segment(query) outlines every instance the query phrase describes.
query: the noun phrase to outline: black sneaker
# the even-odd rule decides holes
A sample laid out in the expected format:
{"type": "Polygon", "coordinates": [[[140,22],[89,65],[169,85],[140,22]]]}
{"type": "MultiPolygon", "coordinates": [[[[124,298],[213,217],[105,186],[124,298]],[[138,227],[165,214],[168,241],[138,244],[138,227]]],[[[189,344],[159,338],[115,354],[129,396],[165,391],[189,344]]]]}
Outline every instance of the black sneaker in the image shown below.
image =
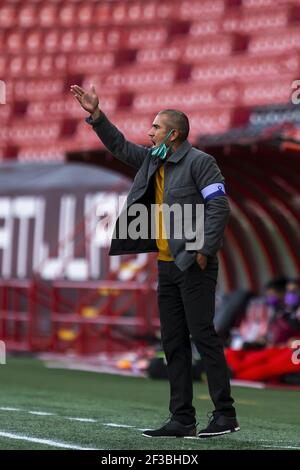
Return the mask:
{"type": "Polygon", "coordinates": [[[155,430],[148,430],[144,431],[142,435],[148,437],[167,437],[195,438],[197,435],[196,428],[196,424],[194,423],[190,425],[184,425],[176,421],[171,419],[164,425],[160,428],[155,430]]]}
{"type": "Polygon", "coordinates": [[[206,438],[219,436],[230,433],[239,431],[240,429],[239,425],[235,416],[231,417],[223,415],[217,412],[213,412],[210,417],[210,421],[208,425],[205,429],[200,430],[198,434],[198,438],[206,438]]]}

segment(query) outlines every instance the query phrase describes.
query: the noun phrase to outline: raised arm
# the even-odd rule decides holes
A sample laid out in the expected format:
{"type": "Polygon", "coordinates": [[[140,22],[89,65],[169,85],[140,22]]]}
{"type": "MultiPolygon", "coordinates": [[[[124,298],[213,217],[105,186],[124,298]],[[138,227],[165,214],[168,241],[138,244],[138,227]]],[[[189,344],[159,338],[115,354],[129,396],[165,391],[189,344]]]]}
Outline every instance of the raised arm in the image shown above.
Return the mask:
{"type": "Polygon", "coordinates": [[[91,125],[98,136],[108,150],[117,158],[126,164],[138,170],[143,163],[149,152],[149,148],[139,145],[138,145],[126,140],[124,136],[108,119],[99,107],[99,98],[93,85],[89,91],[86,91],[78,85],[71,85],[71,91],[84,110],[90,113],[90,116],[85,120],[91,125]]]}

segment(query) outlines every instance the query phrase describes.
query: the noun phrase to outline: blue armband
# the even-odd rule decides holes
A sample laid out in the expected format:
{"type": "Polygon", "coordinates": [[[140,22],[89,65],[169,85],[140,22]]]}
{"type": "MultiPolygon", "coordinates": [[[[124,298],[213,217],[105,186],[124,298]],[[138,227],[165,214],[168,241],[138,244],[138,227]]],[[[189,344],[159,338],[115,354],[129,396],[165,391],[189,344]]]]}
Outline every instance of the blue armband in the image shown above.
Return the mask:
{"type": "Polygon", "coordinates": [[[200,191],[205,201],[207,201],[216,197],[221,196],[226,196],[224,184],[222,183],[215,183],[207,186],[200,191]]]}

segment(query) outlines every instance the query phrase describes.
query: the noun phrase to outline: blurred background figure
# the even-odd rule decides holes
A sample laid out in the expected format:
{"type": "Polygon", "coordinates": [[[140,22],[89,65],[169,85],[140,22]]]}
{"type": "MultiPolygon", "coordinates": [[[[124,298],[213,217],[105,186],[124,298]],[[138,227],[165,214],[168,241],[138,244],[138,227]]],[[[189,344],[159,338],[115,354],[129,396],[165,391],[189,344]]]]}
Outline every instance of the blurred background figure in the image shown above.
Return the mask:
{"type": "Polygon", "coordinates": [[[293,312],[298,314],[298,309],[300,305],[300,279],[293,279],[288,281],[284,298],[284,308],[285,312],[293,312]]]}
{"type": "Polygon", "coordinates": [[[300,282],[298,278],[287,282],[284,298],[284,302],[281,310],[276,313],[270,322],[268,336],[269,343],[274,344],[281,344],[286,342],[292,338],[300,335],[300,282]]]}
{"type": "Polygon", "coordinates": [[[268,283],[265,287],[263,302],[258,299],[252,300],[246,310],[245,317],[241,322],[240,327],[233,330],[231,343],[226,352],[226,357],[233,377],[242,380],[260,380],[276,382],[287,382],[287,374],[291,383],[300,383],[300,371],[299,364],[294,364],[291,359],[291,348],[293,341],[300,338],[299,291],[299,279],[293,280],[277,279],[268,283]]]}
{"type": "Polygon", "coordinates": [[[233,347],[237,347],[253,349],[263,347],[268,343],[269,328],[270,324],[274,321],[277,316],[283,313],[284,309],[284,297],[285,293],[286,279],[282,278],[269,281],[265,286],[263,296],[262,298],[255,298],[250,301],[246,309],[245,315],[241,322],[239,328],[234,330],[233,347]]]}

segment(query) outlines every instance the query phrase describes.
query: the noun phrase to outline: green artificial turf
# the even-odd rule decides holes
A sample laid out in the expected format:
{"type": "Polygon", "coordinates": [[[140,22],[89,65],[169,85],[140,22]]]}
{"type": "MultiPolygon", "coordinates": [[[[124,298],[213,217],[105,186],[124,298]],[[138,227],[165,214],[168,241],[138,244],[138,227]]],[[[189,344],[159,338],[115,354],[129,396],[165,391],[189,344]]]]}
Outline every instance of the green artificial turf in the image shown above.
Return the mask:
{"type": "MultiPolygon", "coordinates": [[[[245,449],[300,449],[300,391],[280,390],[261,390],[237,387],[233,387],[233,395],[236,400],[239,421],[241,428],[240,432],[217,438],[201,440],[171,439],[164,438],[154,439],[143,437],[140,430],[159,426],[168,416],[168,405],[169,387],[167,381],[155,381],[147,379],[77,371],[48,369],[38,360],[25,358],[8,358],[7,364],[0,366],[1,381],[0,396],[0,449],[59,449],[55,444],[36,443],[23,440],[24,435],[30,439],[45,439],[69,445],[107,450],[120,450],[143,449],[164,450],[245,449]],[[83,422],[66,419],[70,417],[95,420],[95,422],[83,422]],[[22,436],[20,440],[4,437],[1,433],[10,433],[15,436],[22,436]],[[46,416],[31,414],[30,411],[54,413],[46,416]],[[17,408],[19,411],[3,410],[4,407],[17,408]],[[116,425],[132,427],[118,427],[108,426],[108,422],[116,425]]],[[[212,411],[206,384],[195,383],[194,388],[195,404],[200,429],[207,424],[207,412],[212,411]]]]}

